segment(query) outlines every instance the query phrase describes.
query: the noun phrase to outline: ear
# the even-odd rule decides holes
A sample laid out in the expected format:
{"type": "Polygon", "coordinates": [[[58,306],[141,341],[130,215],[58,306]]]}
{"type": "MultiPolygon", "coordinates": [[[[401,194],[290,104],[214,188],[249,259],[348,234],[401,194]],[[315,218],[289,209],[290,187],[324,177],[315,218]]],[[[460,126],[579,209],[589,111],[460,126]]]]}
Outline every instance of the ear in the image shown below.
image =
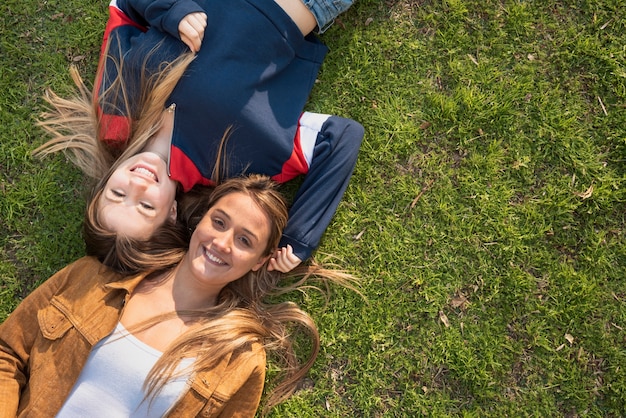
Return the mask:
{"type": "Polygon", "coordinates": [[[256,272],[257,271],[268,261],[272,254],[265,256],[260,258],[257,264],[255,264],[251,270],[256,272]]]}
{"type": "Polygon", "coordinates": [[[169,218],[174,222],[176,222],[177,218],[177,202],[178,201],[174,200],[172,207],[170,211],[169,218]]]}

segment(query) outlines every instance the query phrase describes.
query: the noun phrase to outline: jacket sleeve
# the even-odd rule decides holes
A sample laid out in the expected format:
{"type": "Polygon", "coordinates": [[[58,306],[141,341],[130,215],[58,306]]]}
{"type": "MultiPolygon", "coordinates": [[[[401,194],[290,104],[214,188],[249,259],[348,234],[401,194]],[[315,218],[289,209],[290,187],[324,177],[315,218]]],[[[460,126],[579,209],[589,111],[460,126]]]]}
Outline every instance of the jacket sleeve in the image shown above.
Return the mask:
{"type": "Polygon", "coordinates": [[[254,347],[255,352],[251,357],[246,359],[243,365],[250,371],[246,373],[238,367],[233,370],[230,376],[225,376],[225,381],[232,385],[239,385],[238,390],[232,394],[220,412],[218,416],[225,418],[243,418],[254,417],[259,406],[264,387],[266,363],[266,355],[265,351],[260,344],[255,344],[254,347]],[[242,376],[246,377],[241,383],[242,376]]]}
{"type": "Polygon", "coordinates": [[[178,28],[179,23],[186,15],[196,12],[204,12],[203,8],[198,5],[195,1],[191,0],[117,0],[117,7],[121,10],[134,21],[140,25],[153,27],[174,37],[180,39],[178,28]]]}
{"type": "Polygon", "coordinates": [[[330,116],[323,125],[317,137],[309,170],[297,192],[289,212],[289,219],[279,246],[283,247],[289,244],[293,247],[294,253],[302,260],[309,258],[313,251],[319,244],[321,237],[328,226],[338,206],[347,187],[357,160],[358,153],[364,134],[364,129],[361,124],[353,120],[334,116],[330,116]]]}
{"type": "Polygon", "coordinates": [[[0,326],[0,400],[0,418],[10,417],[14,418],[17,414],[21,393],[29,378],[29,364],[30,354],[34,343],[40,331],[37,316],[38,311],[49,304],[52,297],[66,280],[68,274],[71,269],[70,265],[54,275],[31,293],[18,306],[0,326]]]}

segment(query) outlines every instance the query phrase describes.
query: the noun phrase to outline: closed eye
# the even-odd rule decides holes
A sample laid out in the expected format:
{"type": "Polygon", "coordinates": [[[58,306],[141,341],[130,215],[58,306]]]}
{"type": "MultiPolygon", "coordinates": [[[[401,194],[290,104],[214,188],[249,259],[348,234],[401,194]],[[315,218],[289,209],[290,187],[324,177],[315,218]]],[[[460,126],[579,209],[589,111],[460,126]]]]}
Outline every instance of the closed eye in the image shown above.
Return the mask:
{"type": "Polygon", "coordinates": [[[153,206],[149,204],[144,202],[140,202],[141,207],[147,210],[153,210],[155,209],[154,206],[153,206]]]}

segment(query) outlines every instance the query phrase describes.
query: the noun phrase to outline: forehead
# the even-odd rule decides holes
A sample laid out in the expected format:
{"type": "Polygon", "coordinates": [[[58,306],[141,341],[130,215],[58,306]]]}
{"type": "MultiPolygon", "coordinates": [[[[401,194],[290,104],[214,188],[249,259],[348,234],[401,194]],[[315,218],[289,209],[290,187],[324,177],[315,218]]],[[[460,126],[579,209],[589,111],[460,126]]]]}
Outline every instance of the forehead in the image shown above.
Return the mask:
{"type": "Polygon", "coordinates": [[[264,210],[258,205],[254,199],[245,193],[238,192],[234,192],[219,198],[209,211],[211,213],[220,213],[230,218],[232,222],[250,228],[265,231],[269,234],[271,220],[264,210]]]}

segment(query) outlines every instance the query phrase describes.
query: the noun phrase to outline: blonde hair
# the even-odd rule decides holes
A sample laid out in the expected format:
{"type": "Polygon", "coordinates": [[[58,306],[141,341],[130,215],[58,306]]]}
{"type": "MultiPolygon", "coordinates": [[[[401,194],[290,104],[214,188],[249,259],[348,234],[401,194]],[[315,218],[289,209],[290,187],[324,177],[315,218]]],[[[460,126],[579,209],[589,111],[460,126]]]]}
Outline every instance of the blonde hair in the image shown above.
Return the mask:
{"type": "MultiPolygon", "coordinates": [[[[162,238],[146,243],[128,238],[105,228],[98,218],[98,200],[110,176],[124,161],[142,150],[161,125],[163,112],[168,98],[194,57],[190,52],[168,63],[163,63],[160,69],[152,74],[142,70],[136,97],[129,98],[129,87],[122,76],[106,80],[106,88],[99,93],[100,84],[96,84],[93,93],[88,89],[75,67],[70,67],[70,73],[78,91],[72,98],[63,98],[51,91],[47,92],[45,98],[51,108],[42,115],[38,123],[52,138],[32,152],[40,158],[56,152],[64,152],[72,162],[95,182],[88,198],[83,225],[83,237],[85,241],[87,255],[95,256],[104,264],[120,272],[130,274],[136,273],[158,256],[160,261],[169,260],[166,265],[173,266],[181,254],[180,243],[188,242],[188,234],[171,221],[156,230],[153,236],[162,238]],[[122,144],[110,144],[103,139],[104,123],[100,110],[119,102],[115,111],[127,117],[130,125],[129,139],[122,144]],[[141,248],[142,252],[129,252],[128,248],[141,248]],[[134,259],[129,254],[135,254],[141,259],[134,259]]],[[[125,63],[116,61],[107,53],[114,43],[110,43],[104,53],[96,80],[101,80],[107,72],[106,65],[114,65],[117,73],[122,75],[125,63]]],[[[147,53],[143,67],[151,57],[147,53]]]]}
{"type": "MultiPolygon", "coordinates": [[[[97,91],[102,85],[97,82],[92,93],[86,86],[75,67],[70,67],[70,74],[78,90],[77,94],[70,98],[63,98],[51,91],[46,92],[45,99],[51,108],[42,114],[38,123],[52,138],[34,150],[33,154],[41,157],[61,151],[66,153],[71,161],[90,177],[98,181],[109,177],[119,163],[142,150],[161,125],[166,102],[185,71],[194,58],[193,53],[185,53],[171,62],[164,62],[157,72],[140,71],[141,76],[133,92],[139,93],[129,98],[131,88],[121,76],[112,79],[106,79],[107,84],[101,93],[97,91]],[[128,118],[130,132],[128,140],[121,144],[107,143],[102,136],[105,123],[99,109],[115,107],[115,112],[128,118]]],[[[116,67],[115,72],[120,76],[124,72],[124,61],[116,61],[108,52],[113,44],[109,43],[103,54],[96,79],[101,81],[107,73],[106,67],[112,65],[116,67]]],[[[144,58],[143,69],[158,46],[144,58]]]]}

